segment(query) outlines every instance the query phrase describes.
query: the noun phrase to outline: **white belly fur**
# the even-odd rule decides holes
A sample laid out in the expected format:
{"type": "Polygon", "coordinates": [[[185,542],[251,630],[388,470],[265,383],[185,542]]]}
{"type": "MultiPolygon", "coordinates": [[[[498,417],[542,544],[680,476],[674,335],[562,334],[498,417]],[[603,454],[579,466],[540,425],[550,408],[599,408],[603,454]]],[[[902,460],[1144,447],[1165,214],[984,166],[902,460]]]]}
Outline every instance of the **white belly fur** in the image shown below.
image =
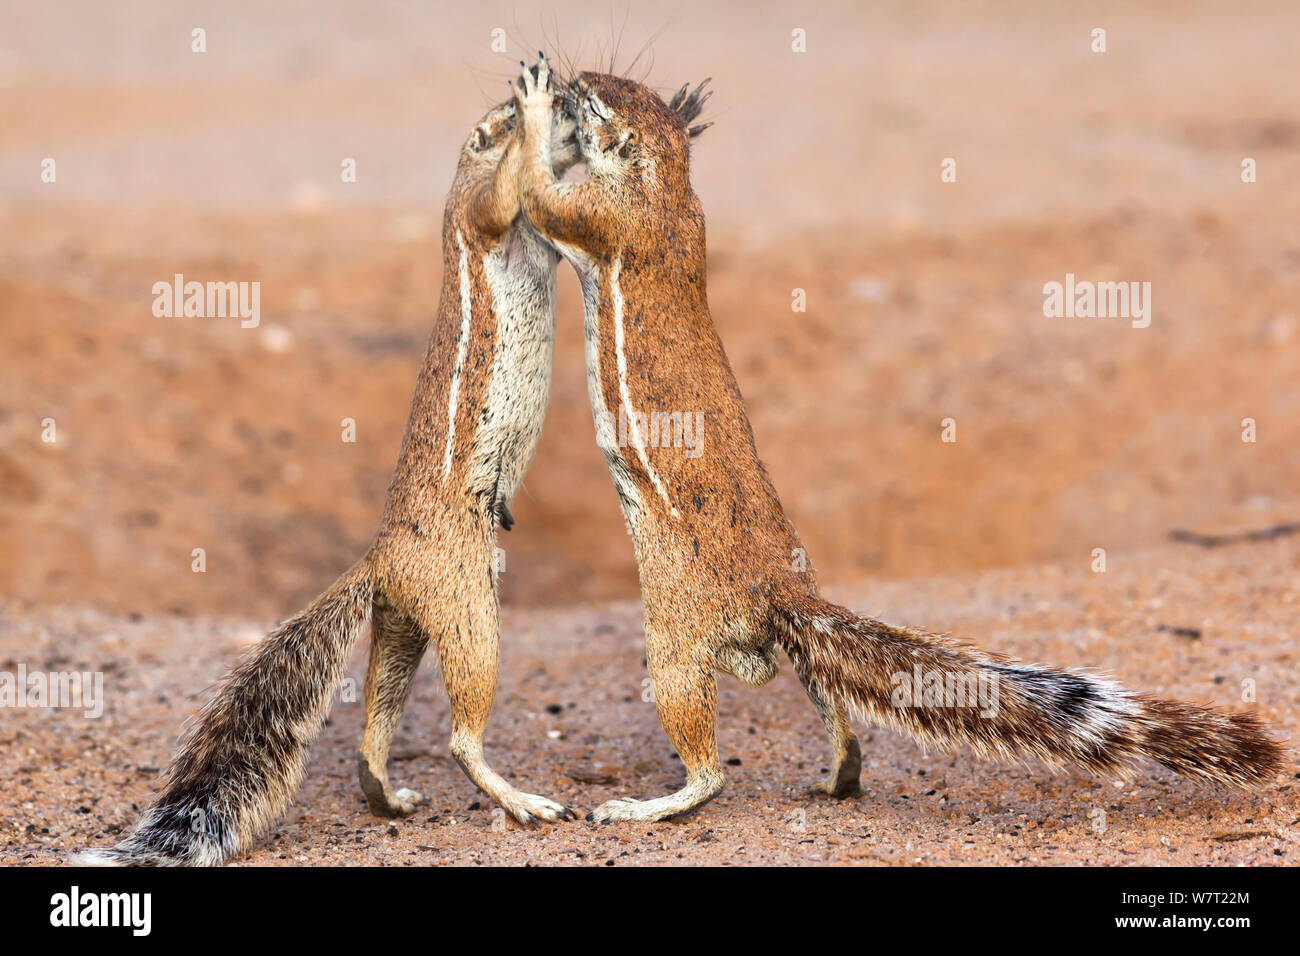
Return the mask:
{"type": "Polygon", "coordinates": [[[493,296],[497,329],[496,350],[484,412],[476,432],[468,479],[469,489],[486,494],[495,489],[495,502],[508,503],[517,491],[540,438],[550,388],[556,320],[556,256],[529,226],[516,224],[484,261],[484,272],[493,296]]]}
{"type": "Polygon", "coordinates": [[[556,248],[575,269],[580,279],[584,304],[584,335],[587,383],[597,440],[634,539],[643,505],[639,489],[631,474],[627,460],[618,444],[615,414],[605,403],[602,379],[599,316],[602,276],[598,264],[580,250],[562,243],[556,243],[556,248]]]}

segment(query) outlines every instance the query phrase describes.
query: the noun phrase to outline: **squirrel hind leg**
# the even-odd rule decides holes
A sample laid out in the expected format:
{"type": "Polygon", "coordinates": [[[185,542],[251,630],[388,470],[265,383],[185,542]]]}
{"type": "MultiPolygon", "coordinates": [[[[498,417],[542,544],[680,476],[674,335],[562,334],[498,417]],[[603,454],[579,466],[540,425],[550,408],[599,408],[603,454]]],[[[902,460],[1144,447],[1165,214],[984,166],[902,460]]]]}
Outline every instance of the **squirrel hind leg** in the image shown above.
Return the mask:
{"type": "Polygon", "coordinates": [[[452,730],[449,745],[450,753],[475,786],[485,793],[517,822],[525,826],[573,820],[578,816],[574,810],[551,799],[517,789],[491,767],[484,756],[483,737],[496,692],[500,665],[499,633],[500,625],[494,579],[491,575],[474,573],[461,580],[455,605],[442,607],[435,619],[432,608],[423,609],[425,627],[435,634],[442,675],[450,705],[452,730]]]}
{"type": "Polygon", "coordinates": [[[429,641],[428,635],[411,620],[382,601],[376,601],[372,621],[372,641],[365,690],[367,718],[362,744],[358,756],[358,777],[370,811],[380,817],[403,817],[412,814],[425,800],[418,792],[404,788],[394,791],[389,781],[387,769],[391,741],[406,706],[410,690],[429,641]]]}
{"type": "Polygon", "coordinates": [[[662,726],[685,766],[688,780],[683,788],[666,796],[644,801],[625,799],[607,801],[587,815],[590,822],[609,823],[617,820],[654,821],[669,818],[698,808],[721,792],[725,783],[716,743],[717,686],[713,653],[682,654],[683,642],[690,642],[690,635],[670,633],[666,628],[647,624],[647,657],[656,706],[662,726]]]}
{"type": "Polygon", "coordinates": [[[825,692],[803,672],[799,676],[807,694],[824,726],[831,748],[832,764],[827,776],[814,782],[812,792],[841,799],[860,796],[864,792],[860,782],[861,764],[860,744],[853,730],[846,705],[825,692]]]}

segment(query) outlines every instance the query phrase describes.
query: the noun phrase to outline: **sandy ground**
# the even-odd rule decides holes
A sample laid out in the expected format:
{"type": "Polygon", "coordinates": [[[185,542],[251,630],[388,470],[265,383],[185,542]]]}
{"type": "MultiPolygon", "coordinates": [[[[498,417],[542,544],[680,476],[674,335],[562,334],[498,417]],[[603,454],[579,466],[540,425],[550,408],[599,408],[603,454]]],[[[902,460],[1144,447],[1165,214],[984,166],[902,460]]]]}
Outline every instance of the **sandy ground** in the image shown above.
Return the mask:
{"type": "MultiPolygon", "coordinates": [[[[565,824],[529,832],[508,821],[477,793],[446,752],[449,713],[437,676],[426,666],[394,746],[393,782],[424,792],[431,802],[413,817],[396,823],[369,817],[355,779],[355,748],[363,728],[364,705],[341,699],[313,753],[305,785],[283,821],[242,865],[604,864],[1291,864],[1300,853],[1300,773],[1293,756],[1283,777],[1258,792],[1239,794],[1201,788],[1149,767],[1125,782],[978,762],[965,755],[928,755],[889,731],[863,733],[865,797],[843,803],[809,795],[808,784],[824,770],[820,727],[788,666],[774,684],[756,691],[725,678],[720,699],[720,748],[730,783],[715,801],[679,820],[655,824],[565,824]]],[[[887,619],[923,622],[1026,658],[1102,668],[1137,689],[1258,711],[1289,739],[1300,729],[1300,647],[1292,630],[1300,604],[1300,542],[1295,539],[1211,549],[1173,546],[1121,555],[1105,574],[1050,565],[910,582],[881,582],[835,598],[887,619]]],[[[0,771],[16,801],[0,810],[0,863],[59,863],[71,850],[109,843],[133,824],[172,748],[175,729],[259,627],[205,619],[161,622],[64,611],[17,616],[8,606],[0,623],[0,667],[28,659],[47,669],[104,670],[110,707],[98,721],[65,710],[17,712],[0,732],[0,771]]],[[[641,693],[645,676],[638,606],[615,605],[507,613],[502,685],[488,737],[490,761],[523,787],[582,809],[619,795],[654,796],[680,786],[681,768],[641,693]]],[[[347,671],[359,685],[365,659],[358,653],[347,671]]]]}
{"type": "MultiPolygon", "coordinates": [[[[957,632],[1024,657],[1105,667],[1136,686],[1243,707],[1241,679],[1256,679],[1259,709],[1286,730],[1295,723],[1296,544],[1289,538],[1208,550],[1168,542],[1171,530],[1244,531],[1300,520],[1300,151],[1292,74],[1300,10],[1288,3],[1095,4],[1085,12],[1033,3],[804,5],[693,2],[611,14],[608,2],[413,4],[138,3],[118,8],[82,1],[0,8],[0,600],[5,600],[1,667],[102,668],[112,692],[102,720],[0,711],[1,859],[55,862],[66,848],[106,842],[143,806],[182,719],[243,646],[310,599],[366,548],[381,507],[438,293],[440,208],[459,143],[519,60],[541,46],[584,67],[609,56],[621,28],[620,66],[662,28],[635,71],[663,91],[710,74],[716,91],[692,173],[708,217],[710,305],[750,409],[759,449],[826,585],[860,610],[957,632]],[[153,317],[151,285],[174,276],[262,283],[262,324],[153,317]],[[1152,282],[1153,323],[1045,318],[1041,288],[1065,277],[1152,282]],[[341,158],[357,159],[358,182],[339,181],[341,158]],[[1096,547],[1108,549],[1108,574],[1088,571],[1096,547]],[[193,27],[208,30],[207,53],[189,52],[193,27]],[[791,29],[807,30],[808,53],[790,53],[791,29]],[[1105,55],[1088,49],[1095,26],[1109,31],[1105,55]],[[957,159],[957,183],[939,181],[944,157],[957,159]],[[1258,182],[1240,181],[1243,157],[1257,161],[1258,182]],[[57,160],[57,182],[41,183],[42,159],[57,160]],[[206,549],[207,572],[191,573],[192,549],[206,549]],[[504,54],[489,49],[496,26],[509,35],[504,54]],[[957,443],[939,441],[947,417],[957,421],[957,443]],[[356,420],[356,443],[341,442],[342,419],[356,420]],[[806,291],[808,311],[791,312],[792,290],[806,291]],[[1256,421],[1257,442],[1241,441],[1244,418],[1256,421]]],[[[1290,862],[1291,791],[1226,797],[1146,774],[1130,786],[932,757],[876,732],[866,800],[838,806],[802,796],[823,752],[819,731],[791,676],[760,692],[728,685],[722,733],[732,784],[712,805],[677,825],[501,833],[445,753],[446,712],[433,679],[421,685],[394,777],[432,796],[429,812],[390,828],[367,817],[352,778],[360,705],[339,704],[295,811],[250,862],[740,861],[985,862],[1290,862]]],[[[498,766],[533,789],[589,808],[614,793],[654,794],[676,784],[678,768],[641,693],[635,563],[593,434],[583,373],[578,289],[564,267],[552,406],[505,548],[506,669],[490,744],[498,766]]]]}

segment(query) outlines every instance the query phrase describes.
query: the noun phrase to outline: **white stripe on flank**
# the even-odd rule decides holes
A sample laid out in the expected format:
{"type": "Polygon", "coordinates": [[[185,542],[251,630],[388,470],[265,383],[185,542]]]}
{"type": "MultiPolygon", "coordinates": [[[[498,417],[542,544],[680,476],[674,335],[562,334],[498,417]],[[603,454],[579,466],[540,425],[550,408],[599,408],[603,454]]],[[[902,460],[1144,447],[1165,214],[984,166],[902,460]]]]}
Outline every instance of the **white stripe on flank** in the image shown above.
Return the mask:
{"type": "Polygon", "coordinates": [[[620,391],[623,404],[627,412],[632,441],[655,489],[669,506],[674,519],[679,515],[659,477],[651,465],[637,425],[636,414],[631,401],[627,376],[627,365],[624,351],[623,300],[619,283],[621,268],[621,258],[615,258],[612,264],[610,279],[612,299],[614,308],[615,342],[620,391]]]}
{"type": "Polygon", "coordinates": [[[460,254],[459,263],[459,274],[462,320],[458,346],[456,363],[450,387],[448,414],[449,424],[444,463],[444,477],[450,473],[455,433],[455,424],[460,380],[466,355],[471,323],[472,303],[468,269],[467,252],[460,230],[455,234],[460,254]]]}

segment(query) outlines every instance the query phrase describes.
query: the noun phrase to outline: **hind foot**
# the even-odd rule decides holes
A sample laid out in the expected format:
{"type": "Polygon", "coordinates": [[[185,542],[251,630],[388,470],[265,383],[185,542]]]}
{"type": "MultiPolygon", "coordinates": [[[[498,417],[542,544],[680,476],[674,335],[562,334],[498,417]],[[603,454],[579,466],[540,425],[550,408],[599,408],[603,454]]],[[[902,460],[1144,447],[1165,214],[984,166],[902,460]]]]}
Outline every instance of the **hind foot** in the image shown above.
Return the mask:
{"type": "Polygon", "coordinates": [[[811,788],[811,792],[815,795],[823,795],[841,799],[860,797],[866,792],[856,776],[846,777],[833,775],[815,781],[811,788]]]}
{"type": "Polygon", "coordinates": [[[415,812],[417,808],[427,802],[426,798],[416,791],[406,788],[402,788],[394,792],[387,780],[386,776],[382,778],[372,772],[368,760],[362,755],[358,757],[358,770],[360,783],[371,813],[377,816],[387,818],[397,818],[409,816],[415,812]]]}
{"type": "Polygon", "coordinates": [[[843,751],[828,777],[817,780],[812,786],[812,793],[843,799],[861,796],[865,792],[860,783],[861,762],[860,747],[855,736],[849,736],[845,742],[843,751]]]}
{"type": "Polygon", "coordinates": [[[371,812],[376,816],[388,818],[400,818],[410,816],[420,807],[428,803],[427,799],[416,791],[406,788],[402,788],[387,796],[380,794],[378,800],[367,794],[367,802],[371,812]]]}
{"type": "Polygon", "coordinates": [[[515,790],[508,794],[504,794],[498,802],[517,822],[526,827],[534,827],[541,821],[552,823],[577,819],[578,814],[573,809],[550,800],[544,797],[515,790]]]}
{"type": "MultiPolygon", "coordinates": [[[[511,785],[488,765],[483,757],[481,737],[466,733],[453,733],[449,749],[470,780],[521,825],[531,828],[541,821],[552,822],[576,819],[577,815],[572,809],[541,796],[520,791],[511,785]]],[[[449,672],[444,666],[444,674],[449,672]]]]}
{"type": "Polygon", "coordinates": [[[710,800],[723,789],[724,779],[719,775],[688,784],[681,790],[667,796],[649,800],[619,799],[608,801],[589,813],[586,818],[590,822],[606,824],[615,821],[656,821],[666,819],[697,808],[710,800]]]}

